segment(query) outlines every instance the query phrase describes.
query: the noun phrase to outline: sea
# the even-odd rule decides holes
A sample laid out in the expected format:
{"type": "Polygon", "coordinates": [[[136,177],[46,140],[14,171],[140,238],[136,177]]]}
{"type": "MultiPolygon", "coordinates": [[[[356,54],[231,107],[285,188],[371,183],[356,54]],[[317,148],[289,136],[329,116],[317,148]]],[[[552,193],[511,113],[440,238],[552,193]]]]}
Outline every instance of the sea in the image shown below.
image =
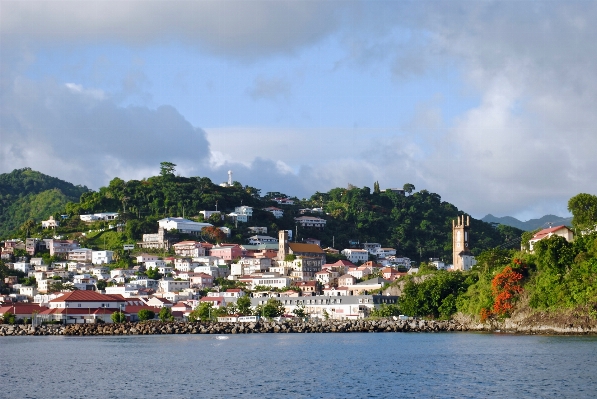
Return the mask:
{"type": "Polygon", "coordinates": [[[80,337],[0,337],[0,398],[333,398],[597,398],[597,337],[575,336],[539,336],[481,333],[322,333],[314,334],[182,335],[80,337]]]}

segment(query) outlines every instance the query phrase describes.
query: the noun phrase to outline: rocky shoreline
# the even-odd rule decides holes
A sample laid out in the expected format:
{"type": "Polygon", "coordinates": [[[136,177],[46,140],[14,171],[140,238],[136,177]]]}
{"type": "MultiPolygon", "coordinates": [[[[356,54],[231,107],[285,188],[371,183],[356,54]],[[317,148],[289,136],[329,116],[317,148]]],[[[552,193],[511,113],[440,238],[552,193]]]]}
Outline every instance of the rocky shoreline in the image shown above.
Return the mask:
{"type": "Polygon", "coordinates": [[[453,332],[461,331],[496,332],[527,334],[586,335],[597,334],[597,325],[525,325],[508,320],[498,323],[490,323],[482,324],[469,320],[458,319],[447,321],[372,319],[365,320],[289,321],[260,321],[252,323],[182,322],[153,322],[110,324],[79,324],[63,326],[57,325],[46,325],[34,327],[27,325],[0,325],[0,336],[49,336],[54,335],[77,336],[127,335],[188,334],[240,334],[263,333],[316,333],[361,332],[453,332]]]}

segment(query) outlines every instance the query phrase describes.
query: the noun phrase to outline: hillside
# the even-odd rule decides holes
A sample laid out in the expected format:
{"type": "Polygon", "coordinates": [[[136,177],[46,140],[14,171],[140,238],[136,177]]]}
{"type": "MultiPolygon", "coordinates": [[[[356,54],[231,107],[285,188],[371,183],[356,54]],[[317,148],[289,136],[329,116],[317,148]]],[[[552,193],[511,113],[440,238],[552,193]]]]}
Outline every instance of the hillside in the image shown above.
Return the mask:
{"type": "Polygon", "coordinates": [[[83,186],[77,186],[62,180],[34,171],[29,168],[14,169],[11,173],[0,174],[0,237],[5,237],[13,233],[25,222],[31,218],[37,223],[58,212],[62,212],[67,202],[78,201],[81,195],[89,190],[83,186]]]}
{"type": "Polygon", "coordinates": [[[551,226],[565,225],[570,227],[572,222],[572,217],[565,218],[553,215],[546,215],[537,219],[531,219],[525,222],[519,220],[513,217],[508,216],[502,217],[496,217],[490,214],[484,216],[481,220],[488,223],[495,223],[513,227],[526,231],[532,231],[541,228],[548,228],[551,222],[551,226]]]}
{"type": "MultiPolygon", "coordinates": [[[[259,189],[234,182],[231,187],[220,187],[204,177],[183,177],[174,175],[174,168],[163,168],[160,175],[141,180],[125,181],[116,177],[105,187],[96,192],[85,192],[78,201],[67,203],[62,212],[74,216],[81,214],[108,211],[119,212],[126,226],[119,240],[111,239],[115,247],[121,242],[133,242],[140,239],[142,234],[156,230],[156,220],[169,216],[183,216],[200,221],[204,220],[199,211],[217,209],[226,213],[232,212],[236,206],[245,205],[254,207],[253,216],[249,223],[234,223],[231,219],[221,220],[217,217],[208,220],[215,225],[231,227],[233,234],[227,241],[246,244],[246,238],[250,236],[247,226],[260,226],[268,228],[268,234],[275,236],[280,229],[294,230],[296,240],[311,238],[320,239],[322,247],[348,248],[351,241],[366,242],[379,242],[385,247],[397,248],[398,254],[419,261],[434,257],[451,262],[451,234],[452,220],[464,213],[455,206],[442,200],[440,195],[424,190],[404,195],[388,192],[362,187],[336,188],[324,193],[317,192],[309,199],[298,200],[292,205],[278,205],[272,198],[285,195],[281,193],[267,193],[263,196],[259,189]],[[323,208],[323,213],[309,212],[303,214],[324,218],[327,224],[324,230],[297,227],[294,217],[301,216],[300,209],[323,208]],[[278,219],[261,208],[276,206],[284,210],[284,216],[278,219]]],[[[477,254],[486,249],[498,246],[517,247],[522,231],[506,226],[495,227],[479,220],[471,219],[471,241],[473,253],[477,254]]],[[[63,234],[75,233],[85,228],[73,217],[56,233],[63,234]]]]}

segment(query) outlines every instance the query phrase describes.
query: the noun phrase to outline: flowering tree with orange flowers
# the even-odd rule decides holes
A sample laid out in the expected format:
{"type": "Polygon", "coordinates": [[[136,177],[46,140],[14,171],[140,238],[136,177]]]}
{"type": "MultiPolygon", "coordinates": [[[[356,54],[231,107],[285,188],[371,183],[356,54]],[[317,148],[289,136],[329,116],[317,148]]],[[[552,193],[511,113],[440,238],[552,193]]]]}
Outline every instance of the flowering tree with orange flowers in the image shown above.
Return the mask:
{"type": "MultiPolygon", "coordinates": [[[[491,287],[494,300],[493,309],[485,308],[481,309],[480,317],[482,322],[493,316],[500,317],[505,317],[509,316],[514,306],[514,302],[516,298],[523,290],[521,282],[524,277],[521,273],[513,269],[512,266],[507,266],[492,279],[491,287]]],[[[518,258],[513,261],[517,267],[525,267],[518,258]]]]}

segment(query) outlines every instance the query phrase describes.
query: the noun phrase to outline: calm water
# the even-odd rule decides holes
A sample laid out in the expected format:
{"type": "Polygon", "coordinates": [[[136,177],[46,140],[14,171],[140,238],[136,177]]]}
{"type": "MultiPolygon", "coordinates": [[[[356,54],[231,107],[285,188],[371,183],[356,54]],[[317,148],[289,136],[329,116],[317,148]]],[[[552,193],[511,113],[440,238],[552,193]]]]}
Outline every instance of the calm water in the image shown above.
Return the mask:
{"type": "Polygon", "coordinates": [[[276,334],[232,335],[227,340],[219,340],[213,335],[183,335],[120,337],[0,337],[0,398],[363,398],[597,398],[597,337],[575,337],[526,336],[464,333],[421,334],[410,333],[276,334]]]}

